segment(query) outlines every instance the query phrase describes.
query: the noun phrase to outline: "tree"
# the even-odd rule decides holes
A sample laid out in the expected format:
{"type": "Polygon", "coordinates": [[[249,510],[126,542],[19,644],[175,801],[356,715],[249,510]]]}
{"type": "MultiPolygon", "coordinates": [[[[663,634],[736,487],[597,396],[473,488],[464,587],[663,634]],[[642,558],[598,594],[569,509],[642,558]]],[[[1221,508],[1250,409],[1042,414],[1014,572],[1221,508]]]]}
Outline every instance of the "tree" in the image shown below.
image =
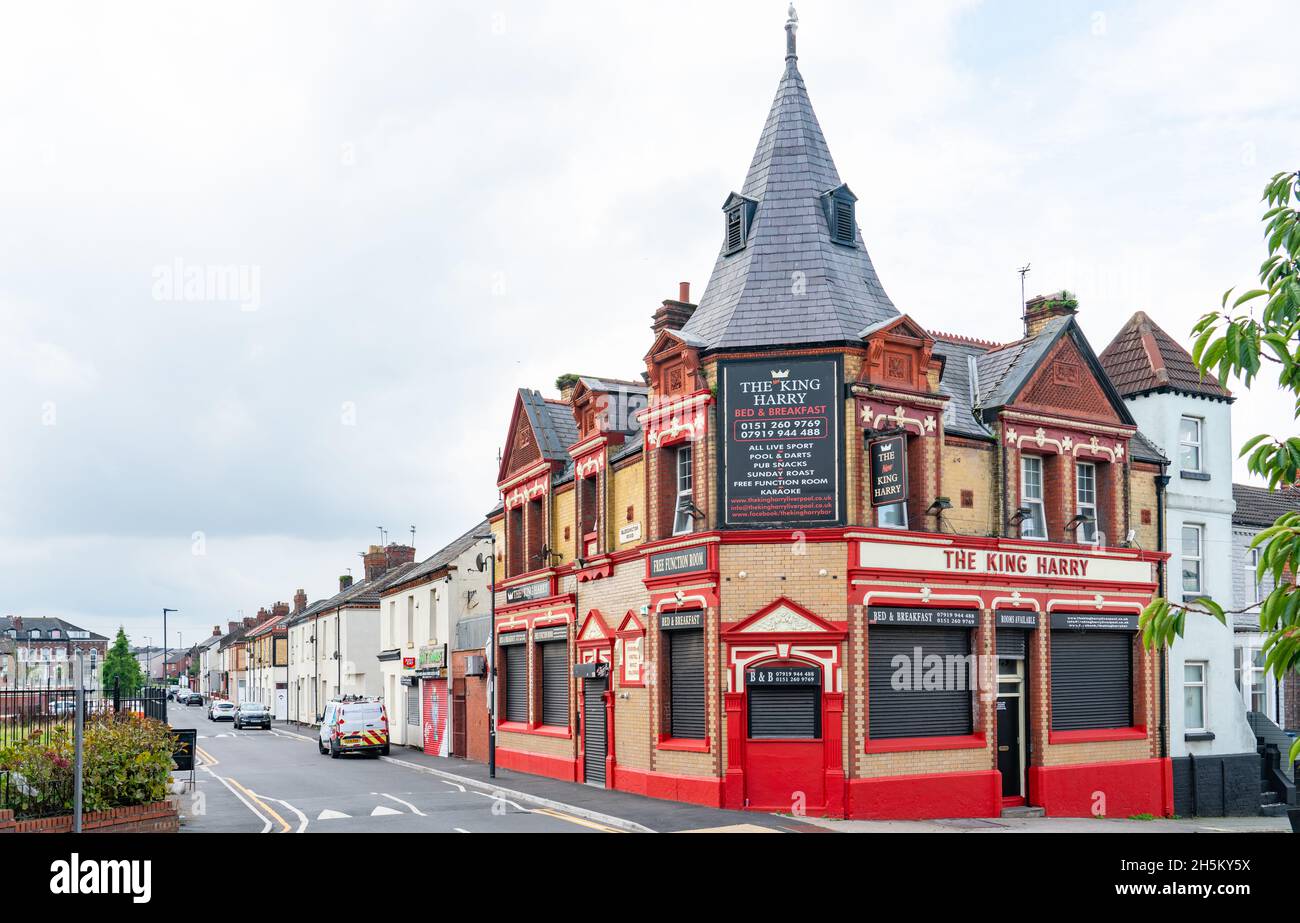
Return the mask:
{"type": "Polygon", "coordinates": [[[133,695],[143,686],[144,678],[138,661],[131,653],[128,638],[120,626],[114,642],[107,652],[101,668],[102,683],[105,690],[112,690],[116,682],[122,695],[133,695]]]}
{"type": "MultiPolygon", "coordinates": [[[[1193,328],[1193,358],[1203,375],[1214,374],[1225,387],[1229,377],[1238,378],[1248,390],[1266,361],[1277,366],[1280,389],[1295,396],[1293,421],[1300,420],[1300,213],[1292,203],[1300,204],[1300,173],[1279,173],[1270,180],[1264,192],[1267,257],[1259,270],[1259,286],[1233,299],[1233,288],[1224,293],[1220,309],[1204,315],[1193,328]]],[[[1279,680],[1300,663],[1300,591],[1293,579],[1300,570],[1300,512],[1288,512],[1256,536],[1251,546],[1260,550],[1256,579],[1271,575],[1276,586],[1262,602],[1241,610],[1227,611],[1222,604],[1208,598],[1181,605],[1157,598],[1142,612],[1141,621],[1144,643],[1153,648],[1169,645],[1184,633],[1188,613],[1211,616],[1226,625],[1228,615],[1258,612],[1266,667],[1279,680]]],[[[1296,486],[1300,469],[1300,437],[1265,433],[1250,438],[1240,451],[1250,472],[1266,479],[1271,490],[1296,486]]],[[[1299,738],[1292,747],[1289,758],[1293,762],[1300,753],[1299,738]]]]}

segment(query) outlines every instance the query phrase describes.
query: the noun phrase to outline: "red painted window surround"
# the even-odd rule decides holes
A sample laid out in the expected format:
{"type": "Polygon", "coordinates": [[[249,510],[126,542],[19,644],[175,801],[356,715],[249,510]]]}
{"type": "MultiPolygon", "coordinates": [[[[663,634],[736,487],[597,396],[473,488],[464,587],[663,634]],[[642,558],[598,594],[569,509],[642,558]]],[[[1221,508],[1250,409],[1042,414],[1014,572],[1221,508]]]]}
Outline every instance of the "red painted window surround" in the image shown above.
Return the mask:
{"type": "Polygon", "coordinates": [[[529,733],[531,729],[528,724],[517,722],[499,721],[497,727],[498,731],[503,731],[515,733],[529,733]]]}
{"type": "Polygon", "coordinates": [[[705,753],[710,752],[710,739],[706,738],[702,740],[692,739],[678,739],[661,736],[657,744],[657,749],[668,751],[694,752],[705,753]]]}
{"type": "Polygon", "coordinates": [[[863,752],[872,753],[881,753],[915,751],[926,751],[981,748],[987,744],[985,733],[977,734],[934,737],[896,738],[875,740],[867,739],[863,752]]]}
{"type": "Polygon", "coordinates": [[[1146,739],[1148,729],[1144,726],[1132,726],[1134,727],[1090,730],[1056,731],[1049,731],[1048,744],[1059,744],[1135,740],[1146,739]]]}

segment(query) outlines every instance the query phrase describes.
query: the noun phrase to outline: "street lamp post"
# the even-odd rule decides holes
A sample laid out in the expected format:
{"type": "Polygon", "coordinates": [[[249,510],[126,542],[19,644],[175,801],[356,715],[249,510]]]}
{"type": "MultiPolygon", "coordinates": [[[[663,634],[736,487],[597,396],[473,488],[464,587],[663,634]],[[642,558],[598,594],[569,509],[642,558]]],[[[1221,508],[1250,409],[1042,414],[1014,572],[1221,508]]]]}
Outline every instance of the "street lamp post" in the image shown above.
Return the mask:
{"type": "Polygon", "coordinates": [[[163,615],[163,634],[164,644],[162,664],[163,680],[163,685],[167,686],[167,665],[168,649],[167,616],[169,612],[177,612],[177,609],[170,609],[164,607],[162,611],[163,615]]]}
{"type": "MultiPolygon", "coordinates": [[[[490,532],[484,536],[474,536],[479,540],[487,539],[490,544],[490,584],[489,591],[490,613],[489,635],[487,648],[488,698],[488,726],[489,730],[488,749],[489,778],[496,778],[496,698],[495,681],[496,677],[495,608],[496,560],[495,541],[495,533],[490,532]]],[[[484,563],[480,554],[478,561],[478,569],[482,572],[484,563]]]]}

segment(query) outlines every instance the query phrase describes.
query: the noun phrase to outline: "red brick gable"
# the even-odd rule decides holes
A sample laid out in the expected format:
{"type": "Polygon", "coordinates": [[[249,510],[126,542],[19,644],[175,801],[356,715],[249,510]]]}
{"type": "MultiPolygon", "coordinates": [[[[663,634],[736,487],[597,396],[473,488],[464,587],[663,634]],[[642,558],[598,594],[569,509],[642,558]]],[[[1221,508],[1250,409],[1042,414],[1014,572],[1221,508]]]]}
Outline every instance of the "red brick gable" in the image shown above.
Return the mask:
{"type": "Polygon", "coordinates": [[[1015,405],[1018,409],[1030,409],[1063,417],[1122,424],[1122,419],[1096,378],[1093,368],[1070,338],[1064,337],[1026,383],[1015,405]]]}
{"type": "Polygon", "coordinates": [[[541,460],[541,454],[536,437],[532,430],[528,417],[521,405],[517,402],[513,429],[510,434],[505,454],[502,475],[507,477],[528,467],[541,460]]]}

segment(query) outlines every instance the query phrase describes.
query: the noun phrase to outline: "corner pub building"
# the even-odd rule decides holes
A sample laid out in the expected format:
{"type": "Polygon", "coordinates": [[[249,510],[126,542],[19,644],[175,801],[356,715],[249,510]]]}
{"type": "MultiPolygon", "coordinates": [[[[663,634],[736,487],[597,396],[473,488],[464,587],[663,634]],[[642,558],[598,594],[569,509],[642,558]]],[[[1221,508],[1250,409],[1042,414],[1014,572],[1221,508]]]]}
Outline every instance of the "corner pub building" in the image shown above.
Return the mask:
{"type": "Polygon", "coordinates": [[[896,307],[881,286],[855,220],[856,197],[837,172],[799,72],[790,22],[785,70],[743,187],[724,200],[722,250],[697,307],[686,286],[655,312],[643,381],[581,376],[554,401],[526,388],[518,392],[498,478],[502,502],[490,517],[498,555],[496,626],[498,762],[507,768],[709,806],[857,818],[988,817],[1025,804],[1058,816],[1172,814],[1171,764],[1163,750],[1160,659],[1140,645],[1136,617],[1155,592],[1165,557],[1157,545],[1163,456],[1141,436],[1074,319],[1078,304],[1066,293],[1029,300],[1022,338],[1002,345],[931,331],[896,307]]]}

